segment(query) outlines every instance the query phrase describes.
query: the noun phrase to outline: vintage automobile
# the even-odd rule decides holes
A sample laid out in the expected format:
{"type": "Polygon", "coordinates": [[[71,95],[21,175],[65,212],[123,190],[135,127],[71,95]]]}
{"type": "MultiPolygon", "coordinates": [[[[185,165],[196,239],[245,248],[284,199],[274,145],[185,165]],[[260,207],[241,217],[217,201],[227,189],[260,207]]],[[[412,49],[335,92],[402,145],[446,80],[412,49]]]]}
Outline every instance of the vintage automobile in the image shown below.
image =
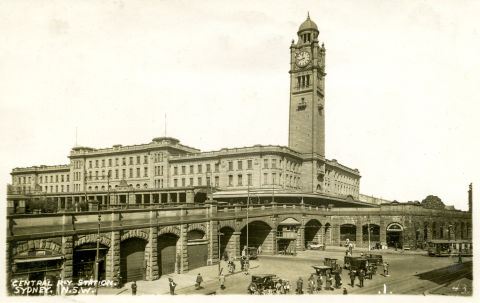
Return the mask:
{"type": "Polygon", "coordinates": [[[252,280],[247,290],[249,294],[263,294],[265,290],[271,288],[271,289],[275,288],[275,283],[278,278],[277,278],[275,274],[262,274],[258,275],[252,275],[252,280]]]}
{"type": "Polygon", "coordinates": [[[257,248],[253,247],[248,247],[247,252],[248,250],[248,258],[251,259],[257,259],[258,257],[257,252],[257,248]]]}
{"type": "Polygon", "coordinates": [[[331,266],[333,269],[337,263],[337,259],[335,258],[324,258],[324,265],[331,266]]]}
{"type": "Polygon", "coordinates": [[[331,273],[333,269],[331,266],[323,265],[313,265],[315,266],[311,266],[316,270],[315,275],[319,275],[326,276],[326,273],[328,269],[331,273]]]}
{"type": "Polygon", "coordinates": [[[315,241],[309,241],[311,242],[307,242],[307,249],[314,250],[320,250],[324,248],[324,245],[319,243],[315,241]]]}
{"type": "Polygon", "coordinates": [[[372,264],[379,265],[383,264],[383,259],[382,255],[378,254],[368,254],[364,257],[368,260],[369,264],[372,264]]]}
{"type": "Polygon", "coordinates": [[[349,256],[345,256],[344,259],[344,268],[349,270],[354,269],[352,270],[357,270],[362,269],[367,270],[368,263],[368,259],[363,257],[357,257],[349,256]]]}

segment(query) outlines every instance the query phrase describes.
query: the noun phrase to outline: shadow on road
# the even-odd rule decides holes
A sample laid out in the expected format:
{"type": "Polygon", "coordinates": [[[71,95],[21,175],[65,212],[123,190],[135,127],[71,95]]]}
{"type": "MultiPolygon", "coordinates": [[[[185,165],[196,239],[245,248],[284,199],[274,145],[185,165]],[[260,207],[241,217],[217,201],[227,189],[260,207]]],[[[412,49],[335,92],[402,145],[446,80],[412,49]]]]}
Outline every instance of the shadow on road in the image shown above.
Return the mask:
{"type": "Polygon", "coordinates": [[[454,280],[462,278],[466,278],[472,280],[472,261],[467,261],[469,262],[455,264],[445,267],[422,273],[415,275],[421,280],[426,280],[431,281],[437,284],[444,284],[454,280]]]}

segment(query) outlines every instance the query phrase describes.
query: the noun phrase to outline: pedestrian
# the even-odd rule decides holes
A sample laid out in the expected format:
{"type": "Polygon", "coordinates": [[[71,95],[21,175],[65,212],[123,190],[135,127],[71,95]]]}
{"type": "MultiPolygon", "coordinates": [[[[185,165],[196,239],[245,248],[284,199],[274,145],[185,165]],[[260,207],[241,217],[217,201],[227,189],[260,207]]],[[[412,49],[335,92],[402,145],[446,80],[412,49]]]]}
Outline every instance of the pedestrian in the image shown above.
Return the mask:
{"type": "Polygon", "coordinates": [[[303,294],[303,281],[301,277],[299,277],[299,279],[297,281],[297,286],[296,290],[297,294],[303,294]]]}
{"type": "Polygon", "coordinates": [[[462,254],[461,249],[458,256],[458,263],[462,263],[462,255],[461,257],[462,254]]]}
{"type": "Polygon", "coordinates": [[[360,287],[363,287],[364,285],[364,283],[365,273],[363,269],[362,268],[359,272],[358,278],[359,276],[360,287]]]}
{"type": "Polygon", "coordinates": [[[137,286],[136,281],[133,281],[131,285],[132,293],[132,295],[136,295],[137,290],[137,286]]]}
{"type": "Polygon", "coordinates": [[[354,286],[354,285],[356,274],[355,270],[350,270],[349,277],[350,275],[351,285],[353,288],[354,286]]]}
{"type": "Polygon", "coordinates": [[[336,272],[335,275],[335,288],[339,289],[341,287],[342,281],[341,283],[341,278],[339,272],[336,272]]]}
{"type": "Polygon", "coordinates": [[[317,282],[317,291],[321,291],[322,290],[323,280],[322,276],[320,275],[318,275],[317,282]]]}
{"type": "Polygon", "coordinates": [[[225,286],[225,277],[223,273],[222,273],[219,278],[220,286],[220,287],[223,291],[226,287],[225,286]]]}
{"type": "Polygon", "coordinates": [[[331,290],[332,279],[329,273],[327,273],[325,281],[325,290],[331,290]]]}
{"type": "Polygon", "coordinates": [[[351,256],[353,252],[353,243],[350,243],[349,246],[349,250],[351,256]]]}
{"type": "Polygon", "coordinates": [[[262,252],[262,248],[261,244],[260,244],[257,249],[257,253],[259,256],[262,252]]]}
{"type": "Polygon", "coordinates": [[[347,290],[344,286],[343,291],[343,295],[347,295],[348,293],[347,294],[347,290]]]}
{"type": "Polygon", "coordinates": [[[249,265],[249,260],[245,260],[244,263],[244,274],[247,275],[248,275],[249,265]]]}
{"type": "Polygon", "coordinates": [[[385,277],[389,276],[388,268],[389,266],[387,262],[385,262],[383,263],[384,275],[385,277]]]}
{"type": "Polygon", "coordinates": [[[170,279],[169,277],[169,284],[170,294],[173,295],[174,295],[174,291],[175,291],[176,284],[171,277],[170,279]]]}
{"type": "Polygon", "coordinates": [[[308,280],[308,292],[309,294],[313,294],[313,293],[315,289],[315,279],[313,274],[312,273],[308,280]]]}
{"type": "Polygon", "coordinates": [[[199,272],[196,278],[196,283],[195,285],[197,290],[201,288],[201,284],[203,281],[203,279],[200,273],[199,272]]]}

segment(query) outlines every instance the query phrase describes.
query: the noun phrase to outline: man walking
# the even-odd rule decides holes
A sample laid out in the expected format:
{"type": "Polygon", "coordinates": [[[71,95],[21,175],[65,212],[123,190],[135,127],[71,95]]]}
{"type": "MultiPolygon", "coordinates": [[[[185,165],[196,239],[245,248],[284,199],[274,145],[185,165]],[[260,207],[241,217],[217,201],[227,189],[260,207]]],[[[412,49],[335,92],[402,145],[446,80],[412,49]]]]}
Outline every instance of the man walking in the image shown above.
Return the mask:
{"type": "Polygon", "coordinates": [[[355,270],[351,270],[349,274],[351,282],[351,286],[354,287],[355,279],[356,275],[355,270]]]}
{"type": "Polygon", "coordinates": [[[169,277],[169,282],[170,294],[173,295],[174,295],[174,291],[175,291],[176,284],[171,277],[170,279],[169,277]]]}
{"type": "Polygon", "coordinates": [[[299,277],[299,279],[297,281],[297,294],[303,294],[303,281],[301,277],[299,277]]]}
{"type": "Polygon", "coordinates": [[[386,262],[383,263],[384,275],[385,277],[389,276],[389,272],[388,270],[389,264],[386,262]]]}
{"type": "Polygon", "coordinates": [[[359,272],[359,277],[360,287],[363,287],[364,285],[365,272],[362,268],[359,272]]]}
{"type": "Polygon", "coordinates": [[[132,295],[136,295],[137,290],[137,286],[136,281],[133,281],[131,285],[132,293],[132,295]]]}
{"type": "Polygon", "coordinates": [[[223,291],[225,288],[225,277],[223,273],[222,273],[219,278],[220,286],[220,287],[223,291]]]}
{"type": "Polygon", "coordinates": [[[199,272],[196,278],[196,288],[198,291],[201,287],[201,283],[203,282],[203,279],[200,273],[199,272]]]}

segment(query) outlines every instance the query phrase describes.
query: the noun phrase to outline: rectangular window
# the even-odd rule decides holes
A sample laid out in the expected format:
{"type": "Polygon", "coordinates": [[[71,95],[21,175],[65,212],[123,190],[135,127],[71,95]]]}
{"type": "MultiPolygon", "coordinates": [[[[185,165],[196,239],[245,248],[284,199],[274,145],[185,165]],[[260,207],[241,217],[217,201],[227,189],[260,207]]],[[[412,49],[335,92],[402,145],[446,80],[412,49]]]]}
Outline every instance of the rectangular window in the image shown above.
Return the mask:
{"type": "Polygon", "coordinates": [[[42,179],[44,178],[41,176],[40,177],[40,183],[43,183],[42,179]]]}
{"type": "Polygon", "coordinates": [[[272,169],[275,169],[276,167],[276,159],[272,159],[272,169]]]}
{"type": "Polygon", "coordinates": [[[252,186],[252,174],[248,174],[247,176],[248,180],[248,185],[251,186],[252,186]]]}
{"type": "Polygon", "coordinates": [[[233,186],[233,176],[231,175],[230,174],[228,178],[229,178],[228,186],[233,186]]]}
{"type": "Polygon", "coordinates": [[[211,183],[210,177],[207,177],[206,180],[206,185],[209,186],[210,186],[210,181],[211,183]]]}
{"type": "Polygon", "coordinates": [[[102,165],[101,163],[102,167],[105,167],[105,159],[102,159],[101,161],[102,165]]]}
{"type": "Polygon", "coordinates": [[[61,185],[61,192],[64,192],[64,185],[61,185]]]}
{"type": "Polygon", "coordinates": [[[126,158],[124,158],[126,157],[122,158],[122,165],[126,165],[126,158]]]}
{"type": "MultiPolygon", "coordinates": [[[[64,175],[61,175],[61,182],[64,182],[64,175]]],[[[29,178],[29,183],[30,181],[30,176],[29,178]]]]}
{"type": "Polygon", "coordinates": [[[219,163],[215,163],[215,172],[219,172],[219,163]]]}
{"type": "Polygon", "coordinates": [[[219,176],[215,176],[215,187],[219,187],[219,176]]]}
{"type": "Polygon", "coordinates": [[[140,168],[137,168],[136,171],[136,177],[139,178],[140,176],[140,168]]]}
{"type": "Polygon", "coordinates": [[[252,169],[252,160],[247,160],[247,167],[248,169],[252,169]]]}
{"type": "Polygon", "coordinates": [[[133,165],[133,157],[129,157],[129,164],[132,165],[133,165]]]}
{"type": "Polygon", "coordinates": [[[195,179],[191,178],[189,180],[189,186],[193,186],[193,180],[195,179]]]}
{"type": "Polygon", "coordinates": [[[115,179],[119,179],[119,171],[117,168],[115,171],[115,179]]]}
{"type": "Polygon", "coordinates": [[[173,175],[177,175],[178,173],[178,167],[176,166],[174,166],[174,170],[173,175]]]}
{"type": "Polygon", "coordinates": [[[185,187],[186,186],[186,182],[185,178],[182,178],[182,187],[185,187]]]}
{"type": "Polygon", "coordinates": [[[243,161],[241,160],[240,159],[237,163],[237,168],[238,170],[242,170],[243,169],[242,165],[243,167],[243,161]]]}
{"type": "Polygon", "coordinates": [[[129,171],[129,178],[133,178],[133,168],[130,168],[129,171]]]}
{"type": "Polygon", "coordinates": [[[112,165],[112,159],[108,159],[108,166],[111,167],[112,165]]]}
{"type": "Polygon", "coordinates": [[[229,161],[228,164],[228,170],[231,171],[233,170],[233,161],[229,161]]]}
{"type": "Polygon", "coordinates": [[[269,183],[267,183],[268,175],[267,173],[266,173],[264,173],[263,182],[264,185],[269,183]]]}
{"type": "Polygon", "coordinates": [[[144,167],[144,177],[148,177],[148,167],[144,167]]]}
{"type": "MultiPolygon", "coordinates": [[[[59,180],[58,175],[56,175],[55,178],[55,179],[58,184],[59,180]]],[[[25,181],[24,182],[25,184],[25,181]]]]}
{"type": "Polygon", "coordinates": [[[237,179],[238,177],[238,183],[237,181],[238,186],[242,186],[243,184],[243,176],[242,175],[238,175],[237,179]]]}
{"type": "Polygon", "coordinates": [[[194,174],[194,166],[192,165],[190,165],[190,174],[194,174]]]}
{"type": "Polygon", "coordinates": [[[71,175],[66,175],[66,181],[69,182],[70,180],[69,176],[71,175]]]}
{"type": "Polygon", "coordinates": [[[163,168],[165,167],[161,166],[160,171],[160,175],[164,176],[163,175],[163,168]]]}
{"type": "Polygon", "coordinates": [[[148,155],[145,155],[144,158],[144,164],[148,164],[148,155]]]}
{"type": "Polygon", "coordinates": [[[92,168],[92,161],[90,159],[89,164],[89,168],[92,168]]]}
{"type": "Polygon", "coordinates": [[[58,185],[56,185],[55,188],[55,192],[58,192],[58,185]]]}
{"type": "Polygon", "coordinates": [[[207,172],[211,172],[211,164],[206,164],[206,170],[207,172]]]}
{"type": "Polygon", "coordinates": [[[181,171],[182,169],[182,173],[183,175],[186,174],[186,166],[182,166],[181,171]]]}
{"type": "Polygon", "coordinates": [[[118,166],[119,164],[119,158],[115,158],[115,165],[118,166]]]}
{"type": "Polygon", "coordinates": [[[140,156],[137,156],[136,159],[136,164],[140,164],[140,156]]]}
{"type": "Polygon", "coordinates": [[[197,174],[198,172],[199,174],[202,173],[202,164],[199,164],[197,168],[198,170],[197,174]]]}
{"type": "Polygon", "coordinates": [[[178,184],[178,180],[176,179],[174,179],[174,187],[177,187],[178,186],[177,182],[178,184]]]}
{"type": "Polygon", "coordinates": [[[122,169],[122,177],[125,178],[126,178],[126,169],[122,169]]]}
{"type": "Polygon", "coordinates": [[[202,177],[198,177],[198,186],[202,186],[202,177]]]}
{"type": "Polygon", "coordinates": [[[95,160],[95,167],[98,168],[98,160],[95,160]]]}
{"type": "Polygon", "coordinates": [[[276,173],[272,173],[272,184],[276,184],[276,173]]]}
{"type": "Polygon", "coordinates": [[[268,159],[264,159],[264,168],[268,168],[268,159]]]}

